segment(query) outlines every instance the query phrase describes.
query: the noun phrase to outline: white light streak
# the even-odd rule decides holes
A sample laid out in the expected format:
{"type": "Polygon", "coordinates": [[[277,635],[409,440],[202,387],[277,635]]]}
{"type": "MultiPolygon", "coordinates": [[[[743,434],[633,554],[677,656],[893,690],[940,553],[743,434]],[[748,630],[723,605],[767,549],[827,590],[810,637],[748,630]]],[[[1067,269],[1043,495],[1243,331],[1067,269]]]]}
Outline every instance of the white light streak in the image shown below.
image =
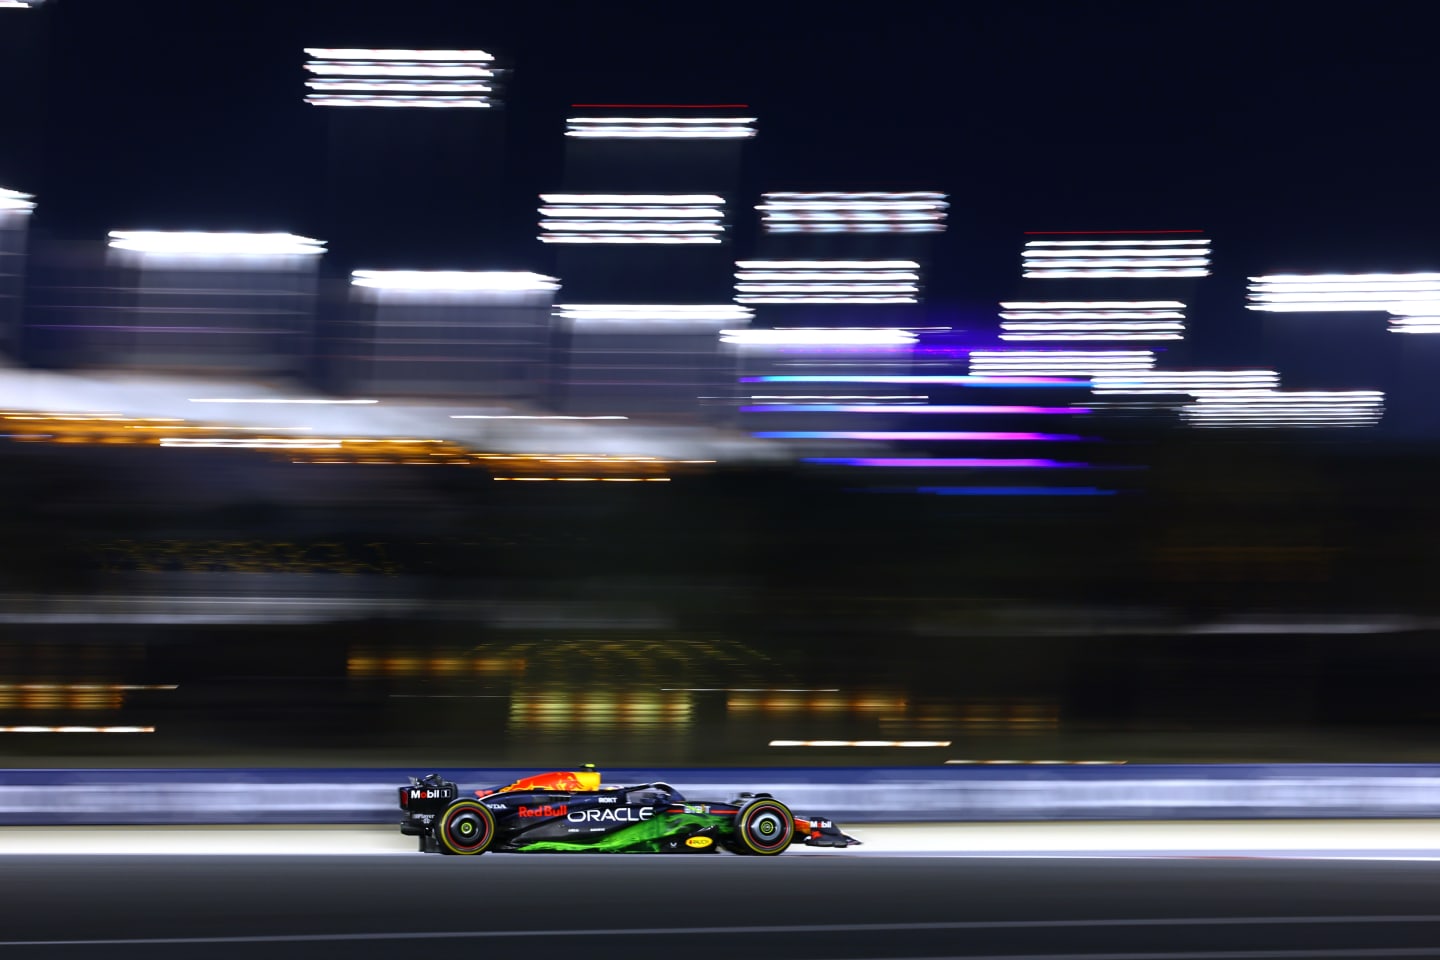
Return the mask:
{"type": "Polygon", "coordinates": [[[1022,275],[1028,278],[1066,279],[1071,278],[1107,279],[1186,278],[1195,278],[1209,276],[1209,269],[1197,268],[1111,269],[1083,268],[1085,269],[1060,269],[1045,271],[1027,272],[1022,275]]]}
{"type": "Polygon", "coordinates": [[[1216,370],[1166,371],[1151,370],[1137,373],[1097,375],[1092,380],[1092,391],[1098,395],[1174,395],[1216,391],[1253,389],[1270,390],[1278,388],[1280,380],[1278,372],[1271,370],[1243,370],[1221,371],[1216,370]]]}
{"type": "Polygon", "coordinates": [[[767,295],[746,295],[738,298],[742,303],[758,305],[765,304],[911,304],[918,302],[914,296],[858,296],[822,295],[818,294],[793,296],[765,294],[767,295]]]}
{"type": "Polygon", "coordinates": [[[451,419],[504,420],[628,420],[628,416],[616,415],[595,415],[591,416],[581,415],[451,415],[451,419]]]}
{"type": "Polygon", "coordinates": [[[775,329],[722,330],[719,335],[722,343],[753,346],[825,345],[851,345],[908,346],[917,343],[917,334],[912,330],[893,328],[789,328],[775,329]]]}
{"type": "Polygon", "coordinates": [[[493,78],[497,76],[497,72],[487,67],[466,65],[392,64],[322,63],[313,63],[306,66],[307,70],[321,77],[381,78],[433,78],[440,79],[493,78]]]}
{"type": "Polygon", "coordinates": [[[861,270],[865,271],[882,270],[918,271],[919,266],[918,262],[907,260],[836,260],[778,261],[769,260],[765,261],[738,261],[736,267],[743,271],[782,270],[786,271],[805,270],[827,271],[840,270],[861,270]]]}
{"type": "MultiPolygon", "coordinates": [[[[632,232],[638,229],[643,232],[717,234],[724,230],[720,223],[711,223],[704,220],[657,220],[649,222],[633,220],[595,219],[591,220],[560,220],[541,225],[548,229],[559,233],[588,234],[603,232],[632,232]]],[[[596,211],[596,216],[603,217],[604,211],[596,211]]]]}
{"type": "Polygon", "coordinates": [[[750,308],[733,304],[705,305],[619,304],[562,304],[555,307],[557,318],[575,321],[667,321],[748,322],[754,315],[750,308]]]}
{"type": "Polygon", "coordinates": [[[1169,300],[1157,301],[1013,301],[1001,303],[1002,310],[1001,317],[1009,319],[1043,319],[1052,317],[1105,319],[1110,318],[1142,319],[1151,318],[1164,318],[1183,319],[1184,302],[1169,300]]]}
{"type": "Polygon", "coordinates": [[[232,233],[133,231],[110,231],[108,244],[110,248],[144,254],[184,257],[271,257],[318,256],[324,253],[324,241],[282,233],[232,233]]]}
{"type": "Polygon", "coordinates": [[[155,733],[155,726],[42,726],[26,725],[24,726],[0,726],[0,733],[21,734],[146,734],[155,733]]]}
{"type": "Polygon", "coordinates": [[[1007,328],[1000,334],[999,339],[1014,342],[1064,342],[1075,341],[1098,342],[1143,342],[1176,341],[1184,339],[1183,331],[1177,326],[1166,330],[1124,330],[1066,331],[1036,332],[1032,330],[1014,331],[1007,328]]]}
{"type": "Polygon", "coordinates": [[[717,244],[723,242],[718,235],[703,233],[671,234],[659,232],[620,234],[601,233],[585,234],[559,234],[539,237],[543,243],[590,244],[717,244]]]}
{"type": "Polygon", "coordinates": [[[495,60],[492,54],[479,50],[435,50],[389,49],[321,48],[305,48],[304,53],[313,58],[327,60],[398,61],[478,61],[487,62],[495,60]]]}
{"type": "Polygon", "coordinates": [[[1019,351],[973,351],[970,355],[970,374],[978,376],[1013,377],[1092,377],[1109,374],[1149,371],[1155,363],[1155,352],[1150,350],[1126,351],[1019,351]]]}
{"type": "Polygon", "coordinates": [[[927,740],[907,740],[903,741],[881,740],[860,740],[856,741],[836,740],[771,740],[768,746],[785,748],[796,747],[843,748],[920,748],[947,747],[951,745],[951,741],[927,740]]]}
{"type": "Polygon", "coordinates": [[[919,263],[912,261],[742,261],[737,264],[736,280],[737,301],[748,304],[777,303],[912,303],[918,299],[919,263]]]}
{"type": "Polygon", "coordinates": [[[871,282],[881,282],[918,281],[919,277],[918,273],[911,271],[882,270],[878,271],[794,271],[742,271],[736,274],[747,282],[765,282],[788,283],[798,281],[826,282],[841,278],[856,279],[871,282]]]}
{"type": "Polygon", "coordinates": [[[1275,275],[1250,278],[1247,308],[1256,311],[1289,313],[1312,312],[1385,312],[1390,314],[1389,330],[1398,333],[1440,333],[1440,273],[1407,273],[1403,274],[1347,274],[1275,275]]]}
{"type": "Polygon", "coordinates": [[[1054,247],[1144,247],[1148,248],[1171,247],[1183,247],[1208,244],[1209,239],[1172,239],[1170,240],[1077,240],[1029,241],[1027,245],[1054,247]]]}
{"type": "Polygon", "coordinates": [[[764,194],[765,202],[757,206],[766,232],[774,234],[801,233],[928,233],[944,231],[947,206],[945,194],[926,192],[892,193],[813,193],[773,192],[764,194]]]}
{"type": "Polygon", "coordinates": [[[292,398],[255,398],[189,398],[189,402],[196,403],[253,404],[290,405],[372,405],[380,402],[374,399],[292,398]]]}
{"type": "MultiPolygon", "coordinates": [[[[718,204],[714,206],[693,204],[673,205],[658,203],[654,205],[623,206],[618,204],[607,206],[542,206],[539,211],[542,216],[563,220],[585,223],[598,219],[605,221],[615,220],[630,221],[640,220],[698,222],[715,220],[723,215],[723,211],[718,204]]],[[[557,224],[553,229],[562,229],[564,224],[557,224]]],[[[653,225],[658,228],[664,226],[664,222],[653,225]]]]}
{"type": "Polygon", "coordinates": [[[1181,408],[1181,415],[1189,425],[1199,427],[1259,428],[1309,428],[1368,427],[1377,425],[1383,416],[1384,394],[1378,391],[1319,391],[1226,390],[1197,394],[1195,402],[1181,408]]]}
{"type": "Polygon", "coordinates": [[[299,438],[291,437],[243,438],[168,437],[164,437],[159,440],[160,447],[179,448],[290,449],[339,449],[342,445],[342,441],[335,439],[299,438]]]}
{"type": "Polygon", "coordinates": [[[306,81],[312,92],[304,98],[308,104],[324,107],[453,108],[489,108],[492,104],[493,85],[481,81],[494,79],[498,72],[488,65],[495,57],[479,50],[396,50],[307,48],[306,52],[312,59],[305,63],[306,71],[326,79],[306,81]]]}
{"type": "Polygon", "coordinates": [[[1142,341],[1181,340],[1184,335],[1184,303],[1179,301],[1025,301],[1002,303],[1000,339],[1010,341],[1142,341]]]}
{"type": "Polygon", "coordinates": [[[715,195],[613,195],[541,194],[540,241],[548,243],[718,243],[723,229],[723,199],[715,195]]]}
{"type": "Polygon", "coordinates": [[[316,80],[307,82],[306,86],[320,93],[408,93],[413,94],[436,93],[464,93],[475,94],[492,92],[493,88],[489,84],[448,80],[316,80]]]}
{"type": "Polygon", "coordinates": [[[1023,276],[1027,278],[1080,278],[1200,277],[1209,275],[1210,257],[1209,238],[1160,240],[1034,240],[1026,242],[1022,251],[1023,276]]]}
{"type": "Polygon", "coordinates": [[[0,214],[9,213],[29,214],[35,207],[32,195],[0,187],[0,214]]]}
{"type": "Polygon", "coordinates": [[[539,197],[544,204],[577,205],[591,204],[611,206],[631,203],[639,205],[686,204],[690,205],[701,204],[719,205],[723,203],[723,198],[712,194],[687,194],[683,195],[655,194],[543,194],[539,197]]]}
{"type": "Polygon", "coordinates": [[[591,139],[743,139],[753,137],[756,132],[751,125],[757,119],[752,117],[602,117],[598,118],[567,118],[566,136],[591,139]]]}
{"type": "Polygon", "coordinates": [[[421,108],[489,108],[491,104],[486,97],[446,96],[420,97],[371,94],[345,94],[341,95],[311,95],[306,97],[306,102],[314,106],[348,107],[421,108]]]}
{"type": "Polygon", "coordinates": [[[1394,333],[1423,334],[1440,333],[1440,310],[1437,310],[1436,315],[1421,315],[1391,316],[1389,331],[1394,333]]]}
{"type": "Polygon", "coordinates": [[[554,278],[529,272],[368,270],[357,270],[352,273],[351,284],[357,287],[396,291],[472,291],[506,293],[533,293],[559,290],[559,281],[554,278]]]}

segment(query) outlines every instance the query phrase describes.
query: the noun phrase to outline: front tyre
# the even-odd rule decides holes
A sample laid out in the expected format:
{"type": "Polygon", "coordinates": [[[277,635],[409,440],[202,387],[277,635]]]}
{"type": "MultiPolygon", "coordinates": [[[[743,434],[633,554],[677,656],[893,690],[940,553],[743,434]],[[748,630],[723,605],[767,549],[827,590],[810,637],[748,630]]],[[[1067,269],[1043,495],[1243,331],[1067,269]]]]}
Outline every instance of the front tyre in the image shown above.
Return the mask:
{"type": "Polygon", "coordinates": [[[446,854],[473,855],[484,853],[490,846],[496,834],[495,820],[490,810],[477,800],[460,800],[448,807],[436,821],[434,831],[441,852],[446,854]]]}
{"type": "Polygon", "coordinates": [[[752,855],[778,855],[790,845],[795,835],[794,817],[788,807],[778,801],[767,798],[757,798],[744,805],[735,816],[735,852],[752,855]]]}

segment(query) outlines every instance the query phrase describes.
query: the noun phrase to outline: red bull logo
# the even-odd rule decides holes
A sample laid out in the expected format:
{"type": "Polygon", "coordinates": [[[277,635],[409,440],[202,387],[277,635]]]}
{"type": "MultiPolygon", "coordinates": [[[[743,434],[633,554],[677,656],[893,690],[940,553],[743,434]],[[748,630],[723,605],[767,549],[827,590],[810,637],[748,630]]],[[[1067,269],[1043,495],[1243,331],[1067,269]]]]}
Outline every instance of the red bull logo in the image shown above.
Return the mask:
{"type": "Polygon", "coordinates": [[[522,818],[541,817],[555,817],[567,815],[568,805],[544,805],[531,807],[519,806],[516,813],[522,818]]]}

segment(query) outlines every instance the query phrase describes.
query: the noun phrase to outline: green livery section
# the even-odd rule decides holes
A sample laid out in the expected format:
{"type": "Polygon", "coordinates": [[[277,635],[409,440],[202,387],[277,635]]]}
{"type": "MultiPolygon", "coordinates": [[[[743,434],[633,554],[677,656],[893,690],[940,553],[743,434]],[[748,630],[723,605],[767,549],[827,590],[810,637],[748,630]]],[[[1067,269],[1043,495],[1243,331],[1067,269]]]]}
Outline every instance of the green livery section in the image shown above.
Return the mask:
{"type": "Polygon", "coordinates": [[[726,816],[695,814],[668,814],[628,826],[590,842],[554,841],[538,841],[518,847],[519,852],[659,852],[661,842],[678,836],[687,836],[705,828],[713,828],[719,835],[727,836],[733,833],[733,818],[726,816]]]}

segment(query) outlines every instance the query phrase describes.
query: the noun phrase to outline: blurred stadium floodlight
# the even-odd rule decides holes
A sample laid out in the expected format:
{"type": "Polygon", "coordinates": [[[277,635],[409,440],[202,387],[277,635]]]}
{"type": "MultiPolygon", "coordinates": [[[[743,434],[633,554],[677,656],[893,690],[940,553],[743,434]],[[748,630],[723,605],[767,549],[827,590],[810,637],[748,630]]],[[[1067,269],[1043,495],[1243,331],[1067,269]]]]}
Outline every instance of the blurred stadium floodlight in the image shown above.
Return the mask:
{"type": "Polygon", "coordinates": [[[528,272],[487,271],[355,270],[350,281],[354,287],[390,292],[404,292],[426,294],[440,293],[465,296],[472,295],[479,301],[509,294],[537,294],[557,291],[560,285],[556,278],[528,272]]]}
{"type": "Polygon", "coordinates": [[[697,304],[563,304],[555,306],[557,319],[583,323],[622,323],[633,322],[645,324],[664,322],[712,324],[716,323],[749,322],[754,312],[748,307],[731,304],[706,305],[697,304]]]}
{"type": "Polygon", "coordinates": [[[1386,312],[1390,314],[1390,331],[1400,333],[1440,333],[1440,273],[1402,273],[1398,274],[1350,274],[1272,275],[1249,278],[1247,309],[1268,312],[1386,312]]]}
{"type": "Polygon", "coordinates": [[[773,329],[721,330],[720,335],[721,342],[746,347],[803,347],[856,346],[879,347],[892,346],[913,347],[917,341],[917,334],[913,330],[897,328],[783,328],[773,329]]]}
{"type": "Polygon", "coordinates": [[[33,212],[35,205],[32,195],[0,187],[0,218],[16,215],[24,215],[33,212]]]}
{"type": "Polygon", "coordinates": [[[771,260],[737,262],[736,302],[747,304],[827,304],[914,303],[918,300],[919,263],[908,260],[771,260]]]}
{"type": "Polygon", "coordinates": [[[1098,395],[1114,394],[1127,395],[1159,394],[1176,395],[1237,389],[1258,389],[1271,390],[1279,388],[1280,378],[1278,372],[1271,370],[1208,370],[1170,371],[1150,370],[1141,372],[1117,374],[1101,374],[1092,378],[1092,391],[1098,395]]]}
{"type": "Polygon", "coordinates": [[[543,194],[541,200],[540,241],[547,243],[585,244],[714,244],[722,242],[724,202],[720,196],[709,194],[543,194]]]}
{"type": "Polygon", "coordinates": [[[0,0],[0,9],[25,9],[37,7],[42,4],[45,0],[0,0]]]}
{"type": "Polygon", "coordinates": [[[970,356],[970,374],[984,376],[1047,377],[1093,377],[1109,374],[1148,372],[1155,364],[1156,354],[1151,350],[1112,351],[1018,350],[1014,351],[973,351],[970,356]]]}
{"type": "Polygon", "coordinates": [[[754,117],[719,117],[612,116],[588,118],[571,117],[566,119],[566,136],[583,139],[625,139],[648,140],[671,139],[745,139],[755,136],[754,117]]]}
{"type": "Polygon", "coordinates": [[[1211,393],[1198,393],[1194,402],[1182,408],[1181,413],[1186,422],[1196,427],[1264,428],[1323,428],[1376,426],[1380,421],[1384,410],[1384,394],[1379,391],[1324,391],[1224,390],[1211,393]]]}
{"type": "Polygon", "coordinates": [[[305,48],[310,58],[304,68],[316,77],[305,81],[311,92],[304,98],[308,104],[329,107],[454,108],[487,108],[493,105],[497,74],[491,54],[477,50],[398,50],[305,48]]]}
{"type": "Polygon", "coordinates": [[[821,192],[814,193],[772,192],[764,194],[764,202],[756,207],[762,213],[762,225],[766,233],[909,234],[942,232],[945,228],[946,194],[931,192],[873,192],[851,193],[821,192]]]}
{"type": "Polygon", "coordinates": [[[1031,231],[1028,236],[1063,235],[1069,239],[1037,239],[1027,241],[1022,250],[1023,277],[1037,279],[1104,278],[1121,279],[1204,277],[1210,274],[1210,239],[1196,236],[1156,239],[1153,234],[1199,234],[1199,230],[1160,230],[1156,231],[1031,231]],[[1112,238],[1117,235],[1131,235],[1126,239],[1112,238]]]}
{"type": "Polygon", "coordinates": [[[279,258],[311,258],[325,254],[324,241],[283,233],[209,232],[183,231],[110,231],[108,245],[111,250],[136,256],[121,258],[147,265],[160,261],[173,266],[191,266],[208,269],[216,265],[214,261],[275,260],[279,258]]]}
{"type": "Polygon", "coordinates": [[[1002,303],[1000,339],[1010,341],[1172,341],[1184,338],[1184,302],[1172,300],[1147,301],[1018,301],[1002,303]]]}

